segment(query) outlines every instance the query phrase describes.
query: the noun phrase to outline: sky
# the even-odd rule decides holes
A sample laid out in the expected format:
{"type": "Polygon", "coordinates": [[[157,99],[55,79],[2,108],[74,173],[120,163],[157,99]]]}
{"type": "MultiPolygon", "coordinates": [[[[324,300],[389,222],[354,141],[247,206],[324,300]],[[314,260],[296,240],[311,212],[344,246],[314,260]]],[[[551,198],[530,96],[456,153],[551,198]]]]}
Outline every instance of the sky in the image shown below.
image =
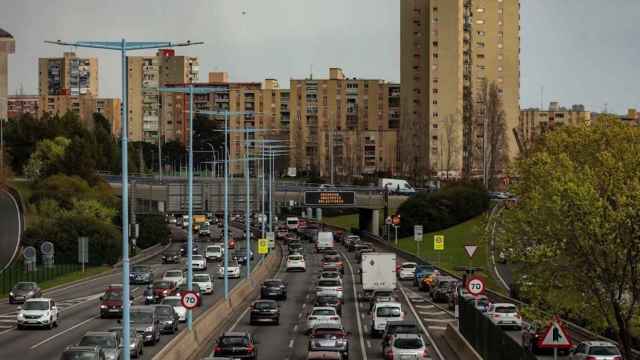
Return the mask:
{"type": "MultiPolygon", "coordinates": [[[[54,0],[0,0],[0,27],[12,33],[16,40],[16,53],[9,59],[9,93],[14,94],[22,87],[27,94],[37,94],[38,57],[58,57],[65,51],[74,51],[82,57],[99,57],[99,91],[101,97],[120,97],[120,61],[118,53],[91,49],[76,49],[44,44],[44,40],[78,41],[83,40],[115,41],[124,37],[132,41],[205,41],[204,45],[178,49],[176,53],[199,57],[201,79],[206,80],[208,71],[228,71],[231,81],[260,81],[266,78],[277,78],[282,88],[288,88],[289,78],[303,78],[311,73],[316,77],[327,77],[329,67],[341,67],[348,77],[375,78],[396,81],[400,79],[399,9],[400,0],[127,0],[54,0]]],[[[637,68],[640,57],[640,27],[636,24],[640,10],[640,0],[521,0],[521,108],[547,106],[550,101],[559,101],[562,105],[583,104],[590,110],[623,113],[630,107],[640,107],[640,72],[637,68]]],[[[132,52],[136,55],[151,54],[155,51],[132,52]]]]}

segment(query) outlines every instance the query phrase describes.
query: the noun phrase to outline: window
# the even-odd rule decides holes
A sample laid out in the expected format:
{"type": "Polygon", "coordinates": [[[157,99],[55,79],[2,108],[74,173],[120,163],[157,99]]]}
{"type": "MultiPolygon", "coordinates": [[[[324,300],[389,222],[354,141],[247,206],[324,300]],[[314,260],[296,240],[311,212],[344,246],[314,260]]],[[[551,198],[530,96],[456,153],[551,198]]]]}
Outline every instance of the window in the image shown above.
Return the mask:
{"type": "Polygon", "coordinates": [[[433,117],[437,118],[438,116],[438,112],[433,112],[433,117]]]}
{"type": "Polygon", "coordinates": [[[438,89],[437,88],[433,88],[433,92],[432,90],[433,94],[437,94],[438,93],[438,89]]]}
{"type": "Polygon", "coordinates": [[[503,43],[498,43],[498,48],[501,49],[503,48],[503,43]]]}
{"type": "Polygon", "coordinates": [[[434,53],[432,54],[434,59],[437,59],[438,57],[438,53],[434,53]]]}
{"type": "Polygon", "coordinates": [[[503,67],[502,66],[498,66],[497,70],[499,71],[497,72],[502,72],[503,71],[503,67]]]}
{"type": "Polygon", "coordinates": [[[485,43],[483,42],[477,42],[477,46],[480,48],[484,48],[485,47],[485,43]]]}
{"type": "Polygon", "coordinates": [[[437,135],[433,135],[435,136],[432,136],[432,140],[437,141],[438,140],[438,136],[437,135]]]}
{"type": "Polygon", "coordinates": [[[437,129],[438,128],[438,124],[433,123],[435,124],[432,125],[433,129],[437,129]]]}
{"type": "Polygon", "coordinates": [[[499,59],[497,60],[503,60],[503,55],[501,54],[499,54],[497,58],[499,59]]]}
{"type": "Polygon", "coordinates": [[[477,31],[477,35],[480,36],[485,36],[486,32],[485,34],[485,31],[477,31]]]}
{"type": "Polygon", "coordinates": [[[433,41],[432,44],[434,47],[438,47],[438,41],[433,41]]]}
{"type": "Polygon", "coordinates": [[[481,25],[485,23],[486,22],[482,19],[478,19],[477,21],[476,19],[476,24],[481,25]]]}
{"type": "Polygon", "coordinates": [[[477,58],[480,59],[484,59],[485,57],[485,55],[483,54],[477,54],[477,58]]]}
{"type": "Polygon", "coordinates": [[[483,8],[478,8],[476,9],[478,13],[484,13],[485,11],[485,9],[483,8]]]}

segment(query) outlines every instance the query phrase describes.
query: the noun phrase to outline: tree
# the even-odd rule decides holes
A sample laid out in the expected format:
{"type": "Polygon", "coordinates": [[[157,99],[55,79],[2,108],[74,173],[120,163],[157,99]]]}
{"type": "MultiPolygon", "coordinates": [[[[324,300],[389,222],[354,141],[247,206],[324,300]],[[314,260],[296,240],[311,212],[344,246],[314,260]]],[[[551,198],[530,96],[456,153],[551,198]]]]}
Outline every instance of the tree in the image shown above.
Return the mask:
{"type": "Polygon", "coordinates": [[[171,232],[165,221],[164,216],[160,215],[144,215],[139,217],[140,223],[140,237],[138,240],[137,245],[141,248],[146,248],[154,245],[160,243],[164,244],[168,242],[171,232]]]}
{"type": "Polygon", "coordinates": [[[83,179],[87,180],[91,184],[97,183],[98,179],[96,168],[97,149],[95,141],[90,135],[89,137],[75,137],[69,146],[62,161],[62,172],[67,175],[72,176],[78,176],[83,179]]]}
{"type": "Polygon", "coordinates": [[[451,113],[442,124],[441,141],[439,142],[440,168],[445,174],[446,179],[448,179],[454,167],[454,162],[460,157],[461,141],[462,141],[460,127],[460,114],[452,115],[451,113]]]}
{"type": "Polygon", "coordinates": [[[512,251],[513,260],[521,264],[521,275],[526,277],[527,286],[523,290],[534,306],[542,306],[560,314],[585,320],[598,330],[612,328],[623,349],[623,358],[631,358],[632,327],[638,316],[640,293],[640,192],[640,128],[626,126],[612,119],[599,119],[590,126],[557,129],[545,136],[535,147],[528,158],[517,160],[514,170],[519,179],[512,190],[520,197],[516,208],[504,212],[502,219],[503,232],[498,232],[500,245],[512,251]]]}
{"type": "Polygon", "coordinates": [[[508,147],[506,140],[506,122],[502,102],[497,85],[493,81],[490,85],[485,81],[481,87],[477,100],[478,106],[476,106],[476,123],[482,126],[482,144],[474,144],[473,151],[476,163],[479,163],[482,169],[486,187],[491,189],[495,188],[499,181],[498,176],[505,170],[507,161],[508,147]]]}
{"type": "Polygon", "coordinates": [[[70,144],[70,140],[64,137],[59,136],[52,140],[45,139],[37,143],[35,151],[30,158],[23,170],[24,175],[31,180],[47,177],[58,172],[62,166],[62,159],[64,158],[66,151],[70,144]]]}

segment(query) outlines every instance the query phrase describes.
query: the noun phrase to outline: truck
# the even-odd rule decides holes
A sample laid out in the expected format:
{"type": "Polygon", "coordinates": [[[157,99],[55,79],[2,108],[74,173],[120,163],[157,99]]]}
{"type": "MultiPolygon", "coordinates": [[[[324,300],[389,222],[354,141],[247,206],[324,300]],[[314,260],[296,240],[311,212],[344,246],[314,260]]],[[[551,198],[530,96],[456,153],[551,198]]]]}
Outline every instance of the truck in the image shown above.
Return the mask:
{"type": "Polygon", "coordinates": [[[397,286],[396,267],[396,254],[388,252],[372,252],[362,254],[362,258],[360,272],[364,298],[368,299],[375,290],[387,290],[391,291],[395,290],[397,286]]]}
{"type": "Polygon", "coordinates": [[[379,181],[379,187],[383,190],[395,194],[409,195],[413,195],[416,193],[416,189],[408,183],[408,181],[403,179],[381,178],[379,181]]]}
{"type": "Polygon", "coordinates": [[[332,232],[318,232],[317,234],[316,245],[316,250],[317,252],[321,252],[325,250],[334,249],[335,247],[334,239],[333,234],[332,232]]]}
{"type": "Polygon", "coordinates": [[[193,218],[193,230],[194,232],[198,232],[200,228],[200,227],[203,223],[207,222],[207,218],[206,215],[194,215],[193,218]]]}

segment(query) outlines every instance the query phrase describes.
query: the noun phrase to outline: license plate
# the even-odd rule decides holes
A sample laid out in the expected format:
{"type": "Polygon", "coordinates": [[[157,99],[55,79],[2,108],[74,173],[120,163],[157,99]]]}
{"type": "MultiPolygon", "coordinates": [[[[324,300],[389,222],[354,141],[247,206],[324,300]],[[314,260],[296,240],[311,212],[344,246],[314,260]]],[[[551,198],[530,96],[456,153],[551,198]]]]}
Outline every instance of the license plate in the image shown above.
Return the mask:
{"type": "Polygon", "coordinates": [[[399,359],[402,360],[414,360],[418,358],[414,355],[400,355],[399,359]]]}
{"type": "Polygon", "coordinates": [[[334,341],[320,341],[320,346],[325,347],[334,347],[336,346],[336,342],[334,341]]]}
{"type": "Polygon", "coordinates": [[[109,309],[109,312],[120,312],[120,310],[118,309],[109,309]]]}

